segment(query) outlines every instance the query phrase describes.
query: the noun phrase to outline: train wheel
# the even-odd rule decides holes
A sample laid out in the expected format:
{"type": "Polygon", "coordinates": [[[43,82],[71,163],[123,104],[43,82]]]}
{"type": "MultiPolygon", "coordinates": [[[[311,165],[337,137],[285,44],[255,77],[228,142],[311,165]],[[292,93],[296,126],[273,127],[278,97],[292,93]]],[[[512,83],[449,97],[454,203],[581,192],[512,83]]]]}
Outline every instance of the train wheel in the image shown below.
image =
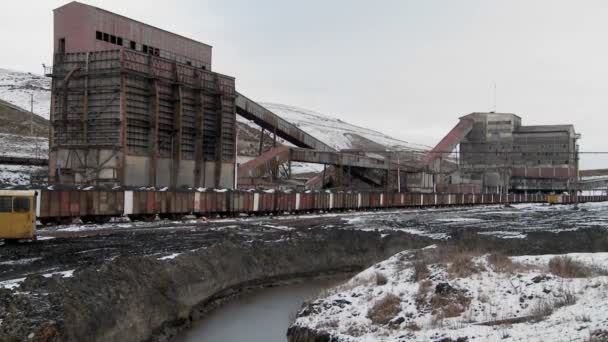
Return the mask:
{"type": "Polygon", "coordinates": [[[156,217],[157,216],[153,214],[149,214],[147,215],[142,215],[142,220],[146,222],[154,222],[154,221],[156,217]]]}
{"type": "Polygon", "coordinates": [[[82,215],[81,220],[83,223],[84,224],[94,223],[94,221],[95,221],[93,216],[83,216],[82,215]]]}
{"type": "Polygon", "coordinates": [[[69,225],[73,223],[74,218],[72,217],[61,217],[56,219],[58,224],[63,225],[69,225]]]}
{"type": "Polygon", "coordinates": [[[95,216],[93,219],[94,222],[98,224],[105,224],[109,222],[111,218],[110,216],[95,216]]]}
{"type": "Polygon", "coordinates": [[[55,224],[56,222],[56,220],[54,218],[50,218],[47,217],[43,218],[39,218],[41,224],[44,226],[51,224],[55,224]]]}

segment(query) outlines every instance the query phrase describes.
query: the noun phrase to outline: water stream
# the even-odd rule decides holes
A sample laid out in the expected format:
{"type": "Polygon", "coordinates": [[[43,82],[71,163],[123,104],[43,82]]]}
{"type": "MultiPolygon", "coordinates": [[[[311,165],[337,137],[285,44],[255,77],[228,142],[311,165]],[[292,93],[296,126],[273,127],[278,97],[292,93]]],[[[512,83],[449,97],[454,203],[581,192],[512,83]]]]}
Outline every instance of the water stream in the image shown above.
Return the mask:
{"type": "Polygon", "coordinates": [[[194,324],[192,328],[175,337],[173,342],[238,342],[242,341],[253,342],[287,342],[286,333],[292,318],[304,301],[318,295],[323,289],[328,288],[336,284],[338,279],[324,280],[310,280],[299,284],[255,290],[231,301],[214,311],[206,318],[194,324]]]}

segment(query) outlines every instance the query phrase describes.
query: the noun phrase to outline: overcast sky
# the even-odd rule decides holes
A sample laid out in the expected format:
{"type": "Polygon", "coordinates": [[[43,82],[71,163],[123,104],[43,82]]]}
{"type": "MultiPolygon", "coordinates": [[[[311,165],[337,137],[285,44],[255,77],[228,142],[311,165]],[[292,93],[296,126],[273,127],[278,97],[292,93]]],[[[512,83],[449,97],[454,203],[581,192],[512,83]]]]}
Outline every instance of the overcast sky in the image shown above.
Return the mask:
{"type": "MultiPolygon", "coordinates": [[[[214,70],[237,77],[238,90],[255,100],[293,105],[332,115],[352,123],[382,131],[403,140],[433,145],[457,123],[457,118],[470,112],[493,110],[493,87],[497,83],[497,111],[520,114],[524,124],[574,124],[577,131],[582,134],[581,151],[608,150],[605,143],[606,110],[608,106],[608,1],[429,0],[343,1],[199,0],[86,0],[81,1],[214,45],[214,70]]],[[[6,2],[0,12],[0,68],[42,73],[41,64],[52,62],[52,9],[67,2],[51,0],[21,0],[6,2]]],[[[608,167],[608,157],[586,157],[584,167],[608,167]]]]}

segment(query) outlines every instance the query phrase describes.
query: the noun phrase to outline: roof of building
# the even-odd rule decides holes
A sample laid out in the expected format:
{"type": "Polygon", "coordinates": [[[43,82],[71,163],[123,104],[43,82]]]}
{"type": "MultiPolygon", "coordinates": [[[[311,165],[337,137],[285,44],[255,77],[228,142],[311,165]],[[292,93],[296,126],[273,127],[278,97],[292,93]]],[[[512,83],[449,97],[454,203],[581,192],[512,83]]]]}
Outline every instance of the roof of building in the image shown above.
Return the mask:
{"type": "Polygon", "coordinates": [[[65,7],[70,6],[76,5],[88,7],[119,17],[120,17],[133,22],[156,29],[183,39],[189,40],[196,43],[210,47],[213,47],[210,45],[184,36],[179,34],[174,33],[158,27],[130,18],[110,11],[97,7],[86,4],[76,1],[72,1],[68,3],[53,10],[55,11],[59,10],[65,7]]]}
{"type": "Polygon", "coordinates": [[[514,116],[520,119],[522,118],[518,115],[513,113],[509,113],[491,112],[473,112],[464,116],[460,117],[460,119],[468,117],[477,117],[487,115],[505,115],[514,116]]]}
{"type": "Polygon", "coordinates": [[[560,131],[574,132],[574,126],[571,124],[567,125],[538,125],[524,126],[520,126],[515,133],[525,133],[546,132],[562,132],[560,131]]]}

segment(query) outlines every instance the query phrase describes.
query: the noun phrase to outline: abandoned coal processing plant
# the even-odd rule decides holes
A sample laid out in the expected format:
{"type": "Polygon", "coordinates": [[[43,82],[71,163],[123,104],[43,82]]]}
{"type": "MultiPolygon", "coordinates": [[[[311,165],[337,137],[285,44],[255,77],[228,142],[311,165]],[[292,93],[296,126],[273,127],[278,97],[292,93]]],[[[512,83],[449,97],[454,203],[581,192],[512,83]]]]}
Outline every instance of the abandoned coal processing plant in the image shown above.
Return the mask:
{"type": "Polygon", "coordinates": [[[454,193],[500,193],[519,192],[568,193],[604,187],[603,181],[586,184],[580,182],[578,164],[578,135],[572,125],[525,126],[517,114],[475,113],[464,116],[452,131],[433,149],[336,149],[235,90],[235,78],[212,71],[212,46],[89,5],[73,2],[55,10],[54,45],[54,64],[46,71],[52,79],[52,98],[48,182],[60,184],[85,184],[182,189],[187,188],[253,188],[346,189],[454,193]],[[270,147],[263,149],[261,143],[257,157],[237,165],[237,115],[260,127],[260,143],[267,133],[274,139],[270,147]],[[306,180],[292,181],[292,162],[322,164],[324,170],[306,180]],[[278,146],[277,138],[288,144],[278,146]]]}
{"type": "Polygon", "coordinates": [[[550,1],[540,10],[528,4],[525,11],[512,4],[424,3],[398,2],[374,5],[286,2],[255,3],[178,0],[171,4],[136,0],[96,8],[97,0],[70,1],[55,9],[56,1],[40,0],[36,7],[18,2],[3,4],[14,16],[0,19],[0,30],[16,51],[0,55],[0,341],[315,342],[608,341],[608,159],[602,141],[601,119],[581,113],[602,113],[603,101],[576,89],[606,90],[594,58],[571,57],[564,49],[569,35],[602,38],[584,22],[565,13],[576,12],[577,5],[548,22],[546,8],[557,11],[561,5],[550,1]],[[552,36],[565,22],[577,24],[581,31],[552,36]],[[493,81],[493,106],[487,106],[484,88],[493,81]],[[594,64],[592,78],[566,72],[583,69],[594,64]],[[514,29],[500,20],[522,24],[515,41],[511,35],[514,29]],[[296,103],[324,109],[320,112],[298,107],[296,103]],[[24,13],[33,18],[24,28],[24,13]]]}

